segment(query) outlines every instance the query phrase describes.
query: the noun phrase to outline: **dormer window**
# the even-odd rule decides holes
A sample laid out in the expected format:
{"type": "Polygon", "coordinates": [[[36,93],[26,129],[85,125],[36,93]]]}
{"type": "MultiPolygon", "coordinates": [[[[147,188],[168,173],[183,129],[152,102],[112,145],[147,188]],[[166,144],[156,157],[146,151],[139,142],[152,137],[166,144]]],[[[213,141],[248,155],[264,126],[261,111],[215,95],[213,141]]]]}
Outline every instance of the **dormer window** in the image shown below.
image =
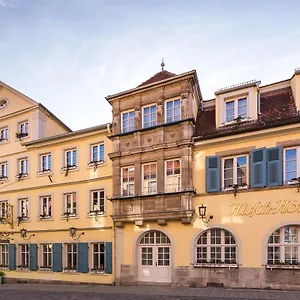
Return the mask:
{"type": "Polygon", "coordinates": [[[247,117],[247,98],[240,98],[232,100],[226,101],[225,102],[225,122],[227,123],[236,120],[241,119],[239,120],[246,119],[247,117]]]}

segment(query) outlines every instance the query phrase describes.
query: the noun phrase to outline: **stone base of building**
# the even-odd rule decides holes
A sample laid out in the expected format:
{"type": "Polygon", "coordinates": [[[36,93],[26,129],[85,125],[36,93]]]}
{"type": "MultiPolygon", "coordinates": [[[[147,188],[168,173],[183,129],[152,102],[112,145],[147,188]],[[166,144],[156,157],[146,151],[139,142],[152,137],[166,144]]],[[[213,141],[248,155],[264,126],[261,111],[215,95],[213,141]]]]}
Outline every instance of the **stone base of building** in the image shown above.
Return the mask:
{"type": "MultiPolygon", "coordinates": [[[[265,289],[296,290],[300,290],[300,270],[271,270],[263,268],[201,268],[197,268],[185,266],[178,266],[172,269],[172,279],[170,284],[173,286],[208,287],[211,286],[215,287],[234,288],[265,289]]],[[[122,265],[120,285],[135,285],[139,283],[135,267],[130,265],[122,265]]],[[[154,285],[158,283],[153,282],[154,285]]]]}

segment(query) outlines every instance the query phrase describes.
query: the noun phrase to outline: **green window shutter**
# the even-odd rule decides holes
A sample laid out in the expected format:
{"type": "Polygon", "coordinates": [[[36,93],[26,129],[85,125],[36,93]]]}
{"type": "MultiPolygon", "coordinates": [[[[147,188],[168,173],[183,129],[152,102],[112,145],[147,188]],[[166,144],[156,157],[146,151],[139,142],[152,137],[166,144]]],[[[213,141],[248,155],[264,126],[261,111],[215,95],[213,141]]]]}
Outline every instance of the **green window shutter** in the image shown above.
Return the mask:
{"type": "Polygon", "coordinates": [[[38,267],[37,258],[37,244],[30,244],[29,247],[29,267],[31,271],[37,271],[38,267]]]}
{"type": "Polygon", "coordinates": [[[208,156],[210,157],[206,157],[206,192],[216,192],[220,191],[220,177],[221,173],[220,166],[220,156],[208,156]]]}
{"type": "Polygon", "coordinates": [[[281,146],[277,146],[279,147],[268,148],[267,151],[267,186],[277,186],[282,185],[283,181],[283,167],[282,156],[283,150],[281,146]]]}
{"type": "Polygon", "coordinates": [[[263,187],[267,185],[267,165],[266,160],[267,162],[266,155],[266,148],[259,148],[261,149],[256,149],[250,152],[250,187],[253,188],[259,187],[263,187]]]}
{"type": "Polygon", "coordinates": [[[8,246],[9,266],[9,270],[16,270],[16,251],[15,244],[9,244],[8,246]]]}
{"type": "Polygon", "coordinates": [[[53,266],[52,268],[53,272],[62,272],[62,244],[60,243],[55,243],[53,244],[52,245],[52,254],[53,266]]]}
{"type": "Polygon", "coordinates": [[[88,273],[89,270],[88,265],[88,243],[77,243],[77,271],[81,273],[88,273]]]}
{"type": "Polygon", "coordinates": [[[112,274],[112,242],[106,242],[105,245],[105,272],[108,274],[112,274]]]}

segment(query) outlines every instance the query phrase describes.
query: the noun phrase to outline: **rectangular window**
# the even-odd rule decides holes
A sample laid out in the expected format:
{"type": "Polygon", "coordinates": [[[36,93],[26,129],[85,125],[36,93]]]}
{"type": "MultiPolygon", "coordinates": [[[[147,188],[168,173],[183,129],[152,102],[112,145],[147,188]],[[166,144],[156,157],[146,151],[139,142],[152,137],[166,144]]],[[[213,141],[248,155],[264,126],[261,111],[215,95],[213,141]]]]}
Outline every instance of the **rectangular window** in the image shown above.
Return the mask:
{"type": "Polygon", "coordinates": [[[77,165],[77,151],[76,149],[72,149],[70,150],[66,150],[65,153],[65,167],[76,167],[77,165]]]}
{"type": "Polygon", "coordinates": [[[181,185],[181,174],[180,159],[172,159],[174,160],[170,160],[166,161],[166,175],[165,188],[166,192],[176,192],[180,191],[181,185]]]}
{"type": "Polygon", "coordinates": [[[3,162],[1,163],[0,164],[0,180],[4,180],[8,178],[8,164],[7,162],[3,162]]]}
{"type": "Polygon", "coordinates": [[[104,190],[96,190],[91,192],[91,212],[100,213],[104,213],[104,209],[105,209],[104,203],[105,199],[104,190]]]}
{"type": "Polygon", "coordinates": [[[28,176],[29,172],[28,165],[28,158],[21,158],[23,159],[19,159],[19,175],[26,176],[28,176]]]}
{"type": "Polygon", "coordinates": [[[180,99],[176,99],[178,100],[167,101],[166,104],[166,123],[170,123],[178,121],[181,119],[180,106],[180,99]]]}
{"type": "Polygon", "coordinates": [[[64,213],[66,214],[73,215],[77,215],[77,200],[76,193],[69,193],[64,195],[64,213]]]}
{"type": "Polygon", "coordinates": [[[134,123],[134,111],[132,111],[128,112],[122,113],[122,132],[124,133],[132,131],[134,131],[135,128],[134,123]]]}
{"type": "Polygon", "coordinates": [[[129,167],[126,167],[122,168],[122,196],[133,196],[135,192],[134,179],[135,174],[135,170],[133,166],[129,167]]]}
{"type": "Polygon", "coordinates": [[[40,198],[40,205],[41,209],[40,214],[41,212],[40,217],[44,218],[47,217],[51,217],[52,215],[52,205],[51,196],[43,196],[41,197],[40,198]]]}
{"type": "Polygon", "coordinates": [[[105,269],[105,244],[103,243],[93,243],[92,246],[92,270],[97,271],[104,271],[105,269]]]}
{"type": "Polygon", "coordinates": [[[295,183],[299,183],[297,179],[300,177],[300,147],[294,147],[296,148],[285,149],[284,154],[284,181],[291,184],[295,181],[295,183]]]}
{"type": "Polygon", "coordinates": [[[248,183],[248,156],[244,155],[242,156],[237,156],[225,158],[223,158],[223,189],[232,188],[237,185],[237,187],[241,188],[242,187],[247,187],[248,183]]]}
{"type": "Polygon", "coordinates": [[[21,198],[23,199],[18,199],[19,209],[19,217],[25,218],[29,218],[29,202],[28,198],[21,198]]]}
{"type": "Polygon", "coordinates": [[[8,244],[0,244],[0,267],[4,268],[8,267],[8,244]]]}
{"type": "Polygon", "coordinates": [[[52,158],[50,153],[46,154],[44,154],[40,155],[40,171],[43,172],[51,171],[52,169],[52,158]]]}
{"type": "Polygon", "coordinates": [[[65,270],[76,270],[77,268],[77,248],[75,243],[70,243],[72,244],[66,244],[66,257],[65,270]]]}
{"type": "Polygon", "coordinates": [[[48,243],[46,244],[42,244],[41,247],[41,256],[42,266],[41,264],[40,268],[45,268],[50,269],[52,266],[52,244],[48,243]]]}
{"type": "Polygon", "coordinates": [[[92,162],[104,162],[104,145],[102,142],[101,144],[93,145],[92,144],[91,151],[92,162]]]}
{"type": "Polygon", "coordinates": [[[8,205],[8,201],[6,200],[2,201],[0,201],[0,217],[2,218],[6,218],[7,214],[8,205]]]}
{"type": "Polygon", "coordinates": [[[228,101],[225,101],[225,122],[229,122],[239,119],[246,119],[248,115],[247,114],[247,98],[239,98],[241,99],[236,99],[228,101]]]}
{"type": "Polygon", "coordinates": [[[157,182],[156,167],[156,163],[151,163],[149,164],[144,164],[143,167],[143,194],[153,194],[157,193],[157,182]]]}
{"type": "Polygon", "coordinates": [[[4,127],[0,129],[0,142],[5,141],[9,140],[8,139],[8,127],[4,127]]]}
{"type": "Polygon", "coordinates": [[[18,267],[27,268],[29,267],[29,245],[27,244],[21,244],[23,245],[19,245],[20,257],[20,266],[18,267]]]}
{"type": "Polygon", "coordinates": [[[150,127],[158,125],[157,124],[157,118],[156,109],[156,105],[151,105],[153,106],[148,106],[143,108],[143,128],[146,128],[150,127]]]}

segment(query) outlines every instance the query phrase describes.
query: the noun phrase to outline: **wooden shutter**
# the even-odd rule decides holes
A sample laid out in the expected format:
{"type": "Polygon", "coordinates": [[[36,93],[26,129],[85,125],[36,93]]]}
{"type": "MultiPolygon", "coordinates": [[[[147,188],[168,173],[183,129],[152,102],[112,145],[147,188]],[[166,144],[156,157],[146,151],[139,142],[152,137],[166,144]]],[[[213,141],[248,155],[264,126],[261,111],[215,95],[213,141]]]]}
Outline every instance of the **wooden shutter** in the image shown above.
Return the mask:
{"type": "Polygon", "coordinates": [[[112,274],[112,242],[106,242],[105,245],[105,272],[109,274],[112,274]]]}
{"type": "Polygon", "coordinates": [[[269,148],[267,150],[267,186],[277,186],[282,185],[283,181],[283,169],[282,154],[283,150],[281,145],[277,147],[269,148]]]}
{"type": "Polygon", "coordinates": [[[267,166],[266,161],[266,148],[262,148],[251,151],[250,156],[250,184],[251,188],[259,187],[263,187],[266,186],[267,182],[267,177],[266,170],[267,166]]]}
{"type": "Polygon", "coordinates": [[[9,266],[9,270],[16,270],[16,252],[15,248],[16,249],[14,244],[9,244],[8,246],[9,266]]]}
{"type": "Polygon", "coordinates": [[[77,243],[77,271],[81,273],[88,273],[89,269],[88,268],[88,243],[77,243]]]}
{"type": "Polygon", "coordinates": [[[38,267],[37,260],[37,244],[30,244],[29,247],[29,267],[31,271],[37,271],[38,267]]]}
{"type": "Polygon", "coordinates": [[[220,171],[221,173],[220,166],[220,157],[218,156],[208,156],[210,157],[206,157],[206,192],[216,192],[220,191],[220,171]]]}
{"type": "Polygon", "coordinates": [[[53,268],[52,266],[53,272],[62,272],[62,244],[60,243],[56,243],[52,244],[52,252],[53,268]]]}

